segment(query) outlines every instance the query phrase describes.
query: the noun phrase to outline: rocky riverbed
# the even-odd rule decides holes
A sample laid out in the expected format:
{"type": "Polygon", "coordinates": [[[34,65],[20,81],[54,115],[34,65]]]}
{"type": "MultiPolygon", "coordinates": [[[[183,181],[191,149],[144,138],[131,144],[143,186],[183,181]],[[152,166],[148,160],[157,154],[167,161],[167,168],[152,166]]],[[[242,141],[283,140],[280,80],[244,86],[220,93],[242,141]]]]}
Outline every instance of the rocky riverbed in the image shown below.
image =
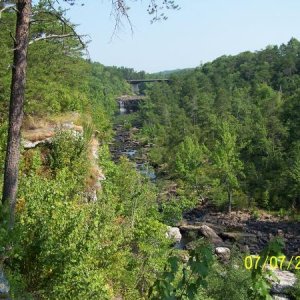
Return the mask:
{"type": "Polygon", "coordinates": [[[190,236],[200,235],[198,228],[204,225],[208,226],[215,231],[218,237],[215,241],[216,246],[222,246],[231,247],[235,244],[239,247],[241,251],[248,252],[252,254],[259,253],[267,244],[271,239],[278,236],[282,238],[285,244],[283,251],[287,256],[296,256],[300,255],[300,223],[272,215],[265,212],[261,213],[258,218],[254,218],[250,211],[239,211],[229,214],[218,212],[208,205],[204,205],[196,208],[186,214],[184,220],[179,226],[187,245],[190,241],[190,236]],[[193,235],[189,233],[194,232],[193,235]]]}
{"type": "Polygon", "coordinates": [[[121,156],[125,156],[136,164],[137,170],[148,177],[152,180],[156,180],[156,175],[154,170],[148,162],[147,151],[153,145],[149,144],[142,145],[139,141],[134,138],[134,134],[135,134],[140,130],[135,127],[128,129],[121,125],[117,125],[114,129],[116,134],[113,141],[110,146],[110,151],[115,161],[118,161],[121,156]]]}

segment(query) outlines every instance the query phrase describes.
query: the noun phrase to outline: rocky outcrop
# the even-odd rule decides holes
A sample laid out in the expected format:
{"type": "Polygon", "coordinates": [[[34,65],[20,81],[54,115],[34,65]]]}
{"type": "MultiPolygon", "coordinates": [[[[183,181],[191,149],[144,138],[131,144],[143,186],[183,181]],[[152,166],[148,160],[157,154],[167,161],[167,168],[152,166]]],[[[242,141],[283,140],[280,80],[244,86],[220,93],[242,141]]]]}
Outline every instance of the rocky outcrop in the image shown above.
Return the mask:
{"type": "MultiPolygon", "coordinates": [[[[44,124],[37,128],[36,127],[32,127],[22,132],[23,137],[22,142],[24,149],[31,149],[43,144],[51,143],[56,133],[60,131],[67,131],[71,132],[75,136],[83,136],[83,126],[75,125],[73,121],[63,121],[58,123],[54,125],[44,124]]],[[[85,198],[89,201],[93,202],[97,201],[97,192],[101,190],[101,181],[105,180],[105,176],[99,166],[98,158],[99,142],[97,138],[93,136],[88,148],[88,158],[91,163],[90,173],[87,182],[87,189],[83,193],[85,198]]]]}
{"type": "Polygon", "coordinates": [[[83,127],[81,126],[76,125],[72,122],[68,122],[64,122],[57,124],[53,126],[48,125],[40,128],[36,128],[24,130],[22,133],[22,144],[24,148],[25,149],[29,149],[34,148],[39,145],[51,142],[52,139],[55,135],[57,131],[66,130],[72,131],[74,135],[82,135],[83,133],[83,127]]]}
{"type": "Polygon", "coordinates": [[[199,227],[199,230],[202,235],[207,238],[214,244],[219,244],[223,242],[222,240],[216,233],[213,229],[206,225],[203,225],[199,227]]]}

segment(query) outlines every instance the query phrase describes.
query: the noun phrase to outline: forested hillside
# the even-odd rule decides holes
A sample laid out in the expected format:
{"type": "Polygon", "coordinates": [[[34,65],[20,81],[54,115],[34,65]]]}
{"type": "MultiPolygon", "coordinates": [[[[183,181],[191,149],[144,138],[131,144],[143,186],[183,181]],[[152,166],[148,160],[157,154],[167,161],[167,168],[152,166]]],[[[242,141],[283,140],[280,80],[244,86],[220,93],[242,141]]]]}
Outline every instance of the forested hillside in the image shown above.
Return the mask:
{"type": "Polygon", "coordinates": [[[287,45],[271,46],[255,53],[245,52],[235,56],[224,56],[188,72],[184,71],[183,75],[177,74],[172,77],[172,83],[168,85],[155,85],[149,92],[149,100],[144,106],[142,112],[143,132],[156,145],[151,154],[153,163],[164,167],[171,178],[175,178],[185,189],[196,192],[198,197],[209,200],[220,206],[228,206],[228,199],[232,199],[232,204],[236,207],[256,206],[262,208],[277,210],[281,208],[296,212],[300,205],[299,198],[299,129],[300,124],[298,116],[300,96],[299,92],[300,68],[300,42],[292,38],[287,45]]]}
{"type": "MultiPolygon", "coordinates": [[[[277,217],[267,226],[276,228],[282,224],[289,229],[289,243],[299,228],[300,146],[299,139],[300,119],[298,115],[300,96],[300,43],[294,38],[286,45],[268,47],[255,53],[246,52],[235,56],[225,56],[196,68],[158,74],[148,74],[128,68],[107,67],[89,60],[78,36],[72,34],[66,38],[43,39],[45,32],[55,35],[62,30],[60,21],[51,15],[43,12],[44,6],[34,6],[34,14],[44,22],[32,24],[28,57],[28,75],[26,87],[25,115],[22,128],[22,147],[19,174],[20,178],[14,228],[8,228],[8,213],[6,205],[1,205],[0,252],[0,299],[112,299],[116,300],[157,299],[253,300],[270,299],[271,288],[274,284],[261,262],[254,268],[246,268],[244,257],[251,254],[248,239],[242,247],[238,241],[228,242],[206,224],[199,227],[196,221],[190,227],[185,224],[196,208],[200,213],[203,206],[229,218],[239,211],[249,214],[252,222],[257,226],[265,225],[259,218],[261,213],[277,217]],[[161,75],[170,79],[168,83],[148,83],[141,86],[145,95],[139,103],[139,111],[119,116],[117,98],[122,95],[133,95],[128,79],[154,78],[161,75]],[[126,143],[136,146],[139,150],[123,149],[126,143]],[[181,238],[189,228],[188,242],[181,238]],[[218,253],[217,248],[225,248],[226,255],[218,253]],[[137,153],[136,163],[131,152],[137,153]],[[149,177],[149,170],[155,174],[149,177]]],[[[2,11],[0,22],[0,165],[4,165],[13,48],[13,40],[10,33],[14,31],[15,16],[13,10],[2,11]]],[[[272,240],[269,236],[263,242],[264,250],[260,254],[262,258],[277,257],[285,250],[282,239],[272,240]]],[[[289,299],[300,299],[299,283],[293,282],[294,287],[288,290],[289,299]]],[[[300,245],[296,235],[294,244],[285,249],[298,252],[300,245]]],[[[69,34],[74,25],[70,26],[64,33],[69,34]]],[[[292,268],[295,272],[297,262],[295,258],[292,268]]],[[[2,189],[3,175],[2,171],[0,185],[2,189]]]]}

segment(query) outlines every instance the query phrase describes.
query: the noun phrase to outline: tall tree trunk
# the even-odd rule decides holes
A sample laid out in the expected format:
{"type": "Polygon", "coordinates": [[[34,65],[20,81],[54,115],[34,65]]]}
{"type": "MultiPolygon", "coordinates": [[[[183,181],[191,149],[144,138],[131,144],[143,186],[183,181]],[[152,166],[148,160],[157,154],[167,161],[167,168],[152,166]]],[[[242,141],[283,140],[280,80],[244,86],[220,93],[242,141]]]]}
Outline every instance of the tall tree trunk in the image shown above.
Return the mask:
{"type": "Polygon", "coordinates": [[[4,180],[2,200],[3,205],[9,205],[9,212],[10,218],[9,223],[9,227],[12,228],[14,223],[15,206],[18,187],[18,173],[20,153],[20,140],[21,128],[23,117],[23,112],[25,88],[27,60],[27,54],[29,33],[31,9],[31,0],[18,0],[16,4],[17,12],[16,28],[13,65],[12,70],[11,92],[10,99],[8,136],[7,143],[6,156],[4,174],[4,180]]]}

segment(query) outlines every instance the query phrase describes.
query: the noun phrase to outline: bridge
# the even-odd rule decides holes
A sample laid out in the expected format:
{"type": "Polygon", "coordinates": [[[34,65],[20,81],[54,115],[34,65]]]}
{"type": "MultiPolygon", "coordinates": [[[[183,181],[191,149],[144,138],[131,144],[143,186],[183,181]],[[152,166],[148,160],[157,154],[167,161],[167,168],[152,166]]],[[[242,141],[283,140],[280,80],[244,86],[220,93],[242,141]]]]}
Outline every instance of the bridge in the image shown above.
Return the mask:
{"type": "Polygon", "coordinates": [[[172,81],[169,79],[139,79],[137,80],[127,80],[128,83],[131,84],[133,92],[138,94],[139,92],[139,84],[144,83],[160,82],[164,82],[168,83],[172,81]]]}

